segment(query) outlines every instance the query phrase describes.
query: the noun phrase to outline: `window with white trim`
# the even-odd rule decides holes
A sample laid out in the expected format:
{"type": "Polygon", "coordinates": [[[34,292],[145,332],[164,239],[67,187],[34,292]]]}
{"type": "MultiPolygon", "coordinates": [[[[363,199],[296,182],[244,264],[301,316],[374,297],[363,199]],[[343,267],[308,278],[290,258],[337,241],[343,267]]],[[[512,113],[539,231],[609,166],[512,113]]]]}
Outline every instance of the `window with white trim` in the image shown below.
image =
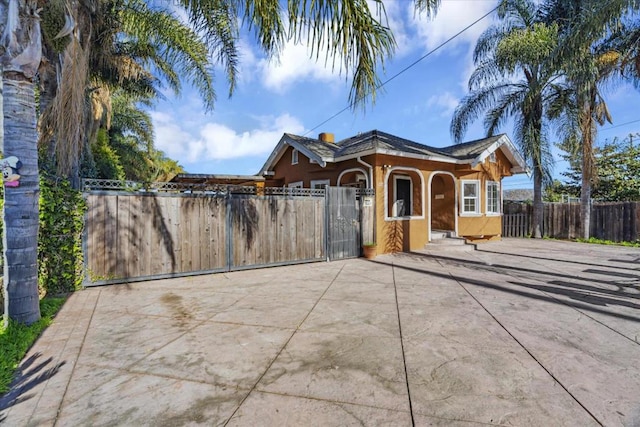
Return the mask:
{"type": "Polygon", "coordinates": [[[461,180],[462,192],[462,214],[480,214],[480,184],[478,180],[461,180]]]}
{"type": "Polygon", "coordinates": [[[492,163],[496,163],[497,159],[496,157],[496,153],[495,152],[491,152],[493,153],[490,153],[489,157],[489,161],[492,163]]]}
{"type": "Polygon", "coordinates": [[[297,149],[293,149],[292,152],[292,157],[291,164],[294,165],[298,164],[298,151],[297,149]]]}
{"type": "Polygon", "coordinates": [[[487,201],[486,212],[487,214],[496,215],[500,214],[500,183],[493,181],[487,181],[486,186],[486,195],[487,201]]]}
{"type": "Polygon", "coordinates": [[[328,179],[325,179],[321,180],[311,180],[311,184],[310,188],[315,189],[322,189],[329,186],[330,184],[330,180],[328,179]]]}

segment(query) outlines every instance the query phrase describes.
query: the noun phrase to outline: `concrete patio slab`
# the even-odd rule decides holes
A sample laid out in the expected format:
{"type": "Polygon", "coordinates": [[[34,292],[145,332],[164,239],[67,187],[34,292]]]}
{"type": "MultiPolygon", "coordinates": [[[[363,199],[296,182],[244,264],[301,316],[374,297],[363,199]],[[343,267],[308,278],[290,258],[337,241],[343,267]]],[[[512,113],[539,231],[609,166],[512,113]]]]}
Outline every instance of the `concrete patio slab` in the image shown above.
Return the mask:
{"type": "Polygon", "coordinates": [[[84,290],[72,294],[54,321],[25,356],[11,391],[0,399],[0,424],[9,426],[128,425],[176,426],[191,425],[273,426],[428,425],[464,426],[481,425],[640,426],[640,253],[639,249],[526,239],[509,239],[481,245],[473,252],[424,251],[381,256],[371,261],[358,259],[133,283],[84,290]]]}

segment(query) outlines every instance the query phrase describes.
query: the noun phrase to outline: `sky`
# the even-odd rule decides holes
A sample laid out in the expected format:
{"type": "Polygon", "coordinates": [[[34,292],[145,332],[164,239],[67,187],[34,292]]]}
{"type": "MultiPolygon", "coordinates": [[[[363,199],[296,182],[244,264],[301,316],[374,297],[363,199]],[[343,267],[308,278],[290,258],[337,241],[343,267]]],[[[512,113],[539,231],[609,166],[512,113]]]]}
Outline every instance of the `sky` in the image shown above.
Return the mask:
{"type": "MultiPolygon", "coordinates": [[[[375,103],[367,102],[366,109],[348,110],[332,117],[347,106],[351,82],[348,75],[325,65],[324,58],[317,62],[310,59],[307,46],[288,43],[278,58],[269,60],[260,52],[250,34],[243,34],[240,41],[239,83],[232,97],[227,98],[228,88],[222,68],[215,69],[217,99],[213,112],[205,112],[201,97],[187,85],[179,97],[166,92],[166,99],[159,101],[151,113],[155,129],[156,147],[181,164],[188,173],[253,175],[258,172],[284,132],[315,137],[321,132],[334,132],[337,141],[374,129],[434,147],[442,147],[454,144],[449,128],[454,109],[467,93],[468,80],[474,68],[472,54],[476,41],[483,31],[496,22],[495,12],[441,47],[446,41],[493,9],[498,0],[443,0],[434,19],[414,14],[412,0],[384,0],[387,16],[397,44],[394,54],[379,71],[380,81],[386,81],[423,56],[428,56],[384,86],[377,96],[375,103]]],[[[613,124],[608,124],[599,129],[599,140],[612,139],[640,131],[640,92],[628,84],[605,89],[605,97],[613,117],[613,124]]],[[[503,190],[534,187],[529,176],[523,174],[503,179],[503,190]]],[[[486,137],[480,118],[467,130],[464,141],[486,137]]],[[[562,178],[560,174],[567,166],[554,149],[555,160],[554,177],[562,178]]],[[[509,126],[501,130],[511,136],[509,126]]]]}

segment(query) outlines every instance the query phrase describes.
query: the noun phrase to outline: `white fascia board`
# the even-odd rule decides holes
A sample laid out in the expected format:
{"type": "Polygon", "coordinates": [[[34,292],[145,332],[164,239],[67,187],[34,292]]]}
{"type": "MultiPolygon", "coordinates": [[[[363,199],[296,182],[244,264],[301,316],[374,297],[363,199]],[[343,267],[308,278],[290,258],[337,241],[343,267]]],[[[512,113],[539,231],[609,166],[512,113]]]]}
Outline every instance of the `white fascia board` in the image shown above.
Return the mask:
{"type": "Polygon", "coordinates": [[[265,175],[269,170],[275,166],[275,165],[285,153],[287,146],[290,146],[296,149],[310,159],[315,160],[320,166],[324,168],[327,162],[333,161],[330,159],[326,159],[310,151],[305,146],[298,144],[296,141],[284,135],[274,149],[261,169],[258,175],[265,175]]]}
{"type": "Polygon", "coordinates": [[[336,162],[340,161],[344,161],[356,158],[374,154],[380,154],[393,156],[398,157],[410,158],[414,159],[435,161],[445,163],[451,163],[455,164],[460,162],[456,159],[439,156],[425,155],[416,154],[393,150],[381,150],[373,149],[348,155],[342,156],[335,158],[336,162]]]}
{"type": "Polygon", "coordinates": [[[474,159],[470,161],[472,167],[474,167],[481,163],[492,153],[500,149],[514,167],[510,170],[514,173],[522,173],[527,172],[526,163],[511,141],[506,135],[502,135],[499,139],[492,144],[474,159]]]}
{"type": "Polygon", "coordinates": [[[259,172],[258,175],[264,176],[279,160],[283,155],[286,148],[285,136],[283,136],[278,143],[271,153],[262,167],[259,172]]]}

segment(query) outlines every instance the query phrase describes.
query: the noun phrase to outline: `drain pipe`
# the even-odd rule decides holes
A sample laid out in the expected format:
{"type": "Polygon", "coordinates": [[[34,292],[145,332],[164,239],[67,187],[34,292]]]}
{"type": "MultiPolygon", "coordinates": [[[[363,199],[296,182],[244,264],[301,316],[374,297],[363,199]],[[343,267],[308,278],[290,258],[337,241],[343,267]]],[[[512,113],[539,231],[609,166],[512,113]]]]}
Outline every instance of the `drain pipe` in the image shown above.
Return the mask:
{"type": "Polygon", "coordinates": [[[369,188],[373,189],[374,188],[373,175],[373,169],[372,165],[365,162],[361,159],[361,156],[358,156],[356,159],[358,163],[359,163],[367,167],[369,171],[369,188]]]}

